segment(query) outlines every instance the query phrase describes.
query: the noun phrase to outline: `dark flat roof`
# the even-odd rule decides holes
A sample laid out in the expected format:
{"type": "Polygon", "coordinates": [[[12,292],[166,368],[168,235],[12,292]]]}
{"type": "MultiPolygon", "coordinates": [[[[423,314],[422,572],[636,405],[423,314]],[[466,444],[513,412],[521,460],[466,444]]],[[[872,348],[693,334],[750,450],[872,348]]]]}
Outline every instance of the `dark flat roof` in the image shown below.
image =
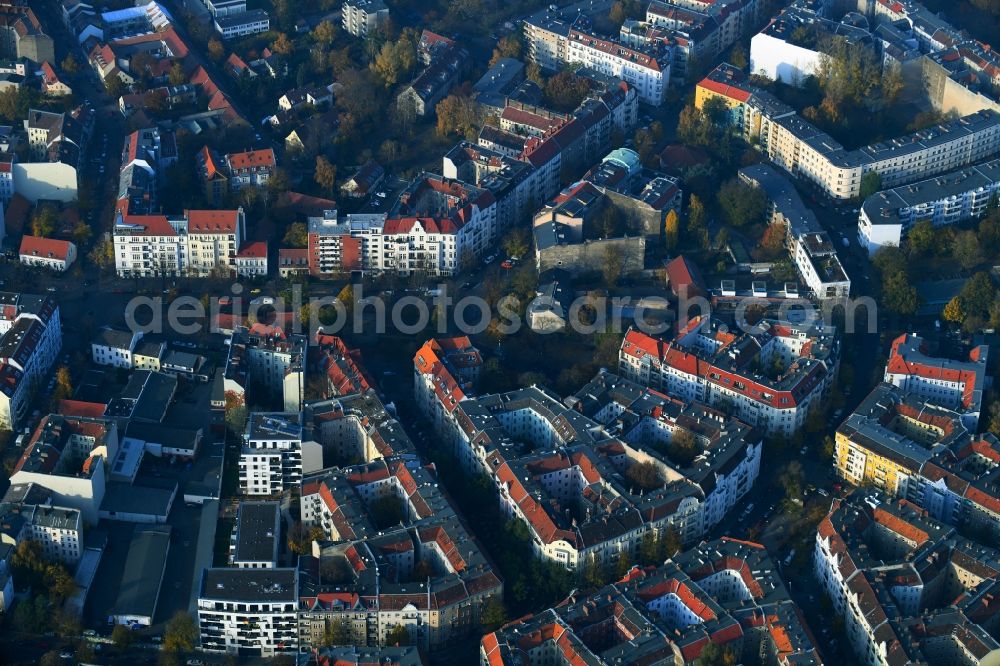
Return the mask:
{"type": "Polygon", "coordinates": [[[166,525],[153,526],[136,528],[130,545],[116,602],[113,611],[113,615],[133,615],[153,617],[165,568],[170,539],[170,527],[166,525]]]}
{"type": "Polygon", "coordinates": [[[200,593],[200,598],[221,601],[256,601],[273,602],[278,601],[297,602],[296,576],[297,570],[293,568],[260,569],[238,568],[208,568],[203,571],[200,593]]]}
{"type": "Polygon", "coordinates": [[[245,561],[257,562],[274,560],[277,541],[280,536],[280,520],[277,502],[240,502],[235,529],[236,539],[234,558],[236,562],[245,561]]]}

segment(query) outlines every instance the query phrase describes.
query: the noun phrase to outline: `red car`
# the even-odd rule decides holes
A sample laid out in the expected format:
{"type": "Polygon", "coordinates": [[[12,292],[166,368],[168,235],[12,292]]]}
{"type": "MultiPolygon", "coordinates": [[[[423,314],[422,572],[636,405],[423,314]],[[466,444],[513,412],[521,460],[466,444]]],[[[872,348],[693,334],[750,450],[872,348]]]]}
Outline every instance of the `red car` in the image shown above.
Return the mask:
{"type": "Polygon", "coordinates": [[[513,267],[513,263],[509,260],[506,260],[500,264],[503,269],[510,269],[513,267]]]}

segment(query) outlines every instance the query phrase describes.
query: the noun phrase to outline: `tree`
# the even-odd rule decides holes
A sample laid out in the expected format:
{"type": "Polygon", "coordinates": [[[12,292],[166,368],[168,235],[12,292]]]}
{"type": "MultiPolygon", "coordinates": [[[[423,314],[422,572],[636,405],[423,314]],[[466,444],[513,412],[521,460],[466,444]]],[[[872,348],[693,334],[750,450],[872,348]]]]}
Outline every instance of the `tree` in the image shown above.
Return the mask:
{"type": "Polygon", "coordinates": [[[782,223],[775,222],[768,225],[763,234],[760,245],[761,249],[764,250],[768,259],[773,259],[779,256],[782,252],[787,234],[787,225],[782,223]]]}
{"type": "Polygon", "coordinates": [[[604,253],[602,269],[602,273],[605,285],[609,289],[617,285],[625,265],[625,257],[623,249],[617,244],[607,245],[604,253]]]}
{"type": "Polygon", "coordinates": [[[188,78],[180,61],[174,61],[168,75],[168,81],[171,86],[178,86],[184,84],[188,79],[188,78]]]}
{"type": "Polygon", "coordinates": [[[288,34],[282,32],[278,34],[271,46],[272,51],[278,54],[288,56],[294,51],[294,45],[287,35],[288,34]]]}
{"type": "MultiPolygon", "coordinates": [[[[363,119],[370,121],[376,121],[381,105],[381,96],[378,92],[369,70],[365,69],[361,70],[350,68],[341,72],[338,81],[341,86],[340,92],[336,97],[336,104],[355,119],[363,119]]],[[[341,131],[343,131],[343,123],[341,123],[341,131]]]]}
{"type": "Polygon", "coordinates": [[[111,637],[113,644],[119,651],[123,652],[127,651],[132,641],[132,631],[124,625],[120,624],[116,624],[112,632],[111,637]]]}
{"type": "Polygon", "coordinates": [[[914,315],[919,307],[919,296],[915,288],[904,274],[896,273],[883,280],[882,287],[883,302],[889,310],[901,315],[914,315]]]}
{"type": "Polygon", "coordinates": [[[860,186],[860,195],[861,199],[866,199],[882,189],[882,179],[879,173],[874,171],[870,171],[862,175],[860,186]]]}
{"type": "Polygon", "coordinates": [[[507,612],[501,599],[497,597],[492,597],[484,607],[481,618],[481,625],[486,632],[494,631],[507,622],[507,612]]]}
{"type": "Polygon", "coordinates": [[[440,136],[445,137],[455,134],[468,138],[472,138],[478,130],[480,123],[479,107],[475,101],[467,95],[451,94],[439,102],[435,108],[437,116],[437,132],[440,136]]]}
{"type": "Polygon", "coordinates": [[[215,38],[209,40],[207,47],[207,52],[210,59],[217,63],[221,62],[225,57],[225,48],[221,41],[215,38]]]}
{"type": "Polygon", "coordinates": [[[739,180],[734,178],[723,184],[719,190],[717,197],[720,206],[730,225],[737,227],[741,227],[754,224],[762,219],[767,207],[766,197],[760,188],[748,185],[739,180]]]}
{"type": "Polygon", "coordinates": [[[289,226],[283,238],[283,242],[286,246],[294,248],[305,248],[308,244],[308,231],[305,223],[297,222],[289,226]]]}
{"type": "Polygon", "coordinates": [[[910,230],[907,237],[907,245],[910,253],[916,256],[925,256],[932,253],[935,248],[936,233],[932,222],[927,218],[916,223],[910,230]]]}
{"type": "Polygon", "coordinates": [[[79,70],[79,66],[75,58],[71,52],[60,62],[61,69],[68,74],[75,75],[79,70]]]}
{"type": "Polygon", "coordinates": [[[737,659],[736,655],[730,647],[709,642],[702,650],[696,662],[697,666],[735,666],[737,659]]]}
{"type": "Polygon", "coordinates": [[[324,20],[317,25],[313,30],[311,35],[315,42],[322,45],[327,45],[333,42],[335,35],[335,29],[333,24],[329,20],[324,20]]]}
{"type": "Polygon", "coordinates": [[[668,250],[674,250],[678,244],[679,234],[679,219],[676,211],[671,208],[666,217],[664,231],[665,244],[668,250]]]}
{"type": "Polygon", "coordinates": [[[68,367],[64,365],[59,367],[56,373],[56,385],[53,397],[57,400],[69,398],[72,394],[72,385],[70,372],[68,367]]]}
{"type": "Polygon", "coordinates": [[[39,660],[39,666],[59,666],[63,663],[60,654],[57,650],[51,650],[44,653],[39,660]]]}
{"type": "Polygon", "coordinates": [[[805,474],[801,462],[794,460],[785,465],[779,472],[778,484],[783,488],[786,498],[792,499],[801,498],[802,492],[802,486],[805,478],[805,474]]]}
{"type": "Polygon", "coordinates": [[[188,652],[193,650],[198,638],[198,627],[191,615],[184,611],[177,611],[168,622],[164,631],[163,650],[169,652],[188,652]]]}
{"type": "Polygon", "coordinates": [[[514,33],[501,37],[493,51],[489,65],[492,66],[498,61],[504,58],[520,59],[522,50],[522,43],[519,37],[519,33],[514,33]]]}
{"type": "Polygon", "coordinates": [[[54,209],[51,205],[41,205],[37,207],[31,221],[31,225],[32,235],[42,237],[48,237],[54,232],[57,219],[56,213],[54,209]]]}
{"type": "Polygon", "coordinates": [[[964,269],[969,270],[975,267],[981,263],[983,259],[982,252],[978,236],[973,230],[960,231],[955,237],[953,249],[954,258],[964,269]]]}
{"type": "Polygon", "coordinates": [[[728,62],[735,67],[742,70],[747,68],[748,61],[745,49],[739,44],[735,44],[731,50],[729,55],[728,62]]]}
{"type": "Polygon", "coordinates": [[[317,156],[315,166],[315,171],[314,178],[316,183],[328,193],[332,194],[334,190],[336,178],[336,168],[325,156],[317,156]]]}
{"type": "Polygon", "coordinates": [[[691,194],[688,205],[687,224],[689,231],[700,230],[706,228],[706,215],[704,205],[699,197],[695,194],[691,194]]]}
{"type": "Polygon", "coordinates": [[[662,480],[657,469],[655,464],[651,462],[642,462],[633,464],[625,470],[625,478],[634,484],[635,487],[647,492],[662,486],[662,480]]]}
{"type": "Polygon", "coordinates": [[[405,626],[397,624],[386,633],[385,646],[406,646],[410,644],[411,640],[410,634],[408,630],[405,626]]]}
{"type": "Polygon", "coordinates": [[[324,646],[333,647],[351,644],[351,634],[349,624],[344,620],[333,620],[326,625],[324,632],[324,637],[323,642],[324,646]]]}
{"type": "Polygon", "coordinates": [[[528,253],[529,248],[527,232],[522,227],[518,227],[511,230],[504,239],[502,245],[504,252],[510,257],[522,258],[528,253]]]}
{"type": "Polygon", "coordinates": [[[965,320],[966,316],[960,296],[955,296],[947,303],[943,311],[943,316],[947,321],[960,324],[965,320]]]}
{"type": "Polygon", "coordinates": [[[667,449],[667,454],[669,459],[680,467],[688,467],[694,460],[701,451],[701,449],[692,433],[686,430],[676,429],[669,442],[667,449]]]}
{"type": "Polygon", "coordinates": [[[89,261],[103,271],[115,265],[114,247],[112,242],[109,238],[104,238],[95,244],[88,255],[89,261]]]}
{"type": "Polygon", "coordinates": [[[73,226],[72,233],[73,239],[77,246],[85,245],[90,240],[92,233],[92,228],[87,223],[80,221],[73,226]]]}
{"type": "Polygon", "coordinates": [[[577,108],[589,91],[589,84],[587,80],[567,70],[563,70],[551,77],[546,83],[544,89],[544,97],[554,109],[564,112],[570,112],[577,108]]]}

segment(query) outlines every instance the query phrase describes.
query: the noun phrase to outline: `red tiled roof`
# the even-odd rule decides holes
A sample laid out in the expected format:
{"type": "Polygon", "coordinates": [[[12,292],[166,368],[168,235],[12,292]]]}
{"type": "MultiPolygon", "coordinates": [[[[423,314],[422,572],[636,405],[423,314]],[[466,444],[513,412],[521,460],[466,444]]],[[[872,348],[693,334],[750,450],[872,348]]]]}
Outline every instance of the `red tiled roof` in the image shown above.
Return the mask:
{"type": "Polygon", "coordinates": [[[189,234],[201,234],[236,233],[238,222],[239,212],[235,210],[187,210],[186,215],[189,225],[189,234]]]}
{"type": "Polygon", "coordinates": [[[22,238],[19,252],[21,256],[57,259],[63,261],[67,260],[72,243],[68,241],[27,235],[22,238]]]}
{"type": "Polygon", "coordinates": [[[273,168],[276,163],[275,156],[273,150],[269,148],[268,149],[229,154],[226,156],[230,167],[235,170],[240,170],[261,167],[273,168]]]}

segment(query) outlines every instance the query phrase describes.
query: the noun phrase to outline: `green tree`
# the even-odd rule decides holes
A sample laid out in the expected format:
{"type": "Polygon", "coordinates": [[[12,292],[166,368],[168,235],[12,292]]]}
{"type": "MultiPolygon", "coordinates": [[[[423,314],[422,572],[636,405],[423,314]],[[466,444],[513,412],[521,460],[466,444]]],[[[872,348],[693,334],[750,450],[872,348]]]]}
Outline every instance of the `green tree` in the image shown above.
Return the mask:
{"type": "Polygon", "coordinates": [[[544,89],[544,95],[547,102],[556,110],[564,112],[570,112],[577,108],[589,91],[589,84],[587,80],[567,70],[562,70],[547,80],[544,89]]]}
{"type": "Polygon", "coordinates": [[[62,60],[60,66],[63,71],[70,75],[75,75],[79,70],[79,66],[75,58],[71,52],[62,60]]]}
{"type": "Polygon", "coordinates": [[[882,179],[879,173],[874,171],[870,171],[862,175],[860,186],[860,196],[862,200],[876,193],[882,189],[882,179]]]}
{"type": "Polygon", "coordinates": [[[168,622],[164,631],[163,650],[169,652],[189,652],[194,649],[198,636],[198,626],[190,614],[184,611],[177,611],[168,622]]]}
{"type": "Polygon", "coordinates": [[[347,645],[351,644],[352,637],[348,623],[344,620],[332,620],[325,626],[323,644],[328,647],[333,647],[347,645]]]}
{"type": "Polygon", "coordinates": [[[746,69],[749,64],[746,51],[741,44],[737,43],[731,50],[728,58],[728,62],[735,67],[742,70],[746,69]]]}
{"type": "Polygon", "coordinates": [[[676,429],[673,433],[667,447],[667,454],[670,460],[681,468],[688,467],[694,460],[701,451],[701,449],[692,433],[686,430],[676,429]]]}
{"type": "Polygon", "coordinates": [[[979,239],[975,231],[968,230],[959,232],[955,237],[953,248],[954,259],[965,269],[969,270],[977,266],[982,263],[983,257],[982,251],[979,239]]]}
{"type": "Polygon", "coordinates": [[[932,253],[935,249],[936,235],[932,222],[928,219],[917,222],[910,230],[907,237],[907,243],[910,253],[916,256],[925,256],[932,253]]]}
{"type": "Polygon", "coordinates": [[[42,655],[39,661],[39,666],[59,666],[63,663],[60,654],[57,650],[50,650],[42,655]]]}
{"type": "Polygon", "coordinates": [[[88,255],[89,261],[103,271],[115,265],[114,247],[112,242],[109,238],[104,238],[95,244],[88,255]]]}
{"type": "Polygon", "coordinates": [[[283,244],[289,247],[296,248],[305,248],[308,244],[308,230],[305,223],[297,222],[289,226],[283,238],[283,244]]]}
{"type": "Polygon", "coordinates": [[[405,646],[410,645],[411,641],[410,633],[405,626],[397,624],[386,633],[385,646],[405,646]]]}
{"type": "Polygon", "coordinates": [[[723,184],[717,195],[718,203],[729,224],[735,227],[749,226],[762,220],[767,208],[766,197],[760,188],[748,185],[739,180],[734,178],[723,184]]]}
{"type": "Polygon", "coordinates": [[[624,477],[636,487],[644,491],[649,491],[661,487],[663,483],[658,470],[654,463],[648,461],[630,465],[626,470],[624,477]]]}
{"type": "Polygon", "coordinates": [[[737,656],[730,647],[709,642],[702,650],[696,662],[697,666],[734,666],[737,662],[737,656]]]}
{"type": "Polygon", "coordinates": [[[487,603],[482,612],[481,623],[483,630],[487,632],[494,631],[507,622],[507,611],[501,599],[497,597],[493,597],[487,603]]]}

